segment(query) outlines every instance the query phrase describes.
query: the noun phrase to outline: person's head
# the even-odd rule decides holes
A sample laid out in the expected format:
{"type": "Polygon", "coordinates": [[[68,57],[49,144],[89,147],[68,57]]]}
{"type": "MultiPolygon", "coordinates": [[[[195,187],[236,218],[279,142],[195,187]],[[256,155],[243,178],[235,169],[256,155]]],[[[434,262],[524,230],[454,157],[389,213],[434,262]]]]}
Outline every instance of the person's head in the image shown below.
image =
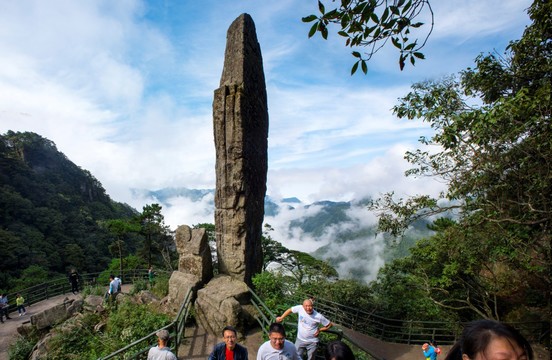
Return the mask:
{"type": "Polygon", "coordinates": [[[114,280],[114,278],[115,278],[113,274],[110,274],[109,278],[110,280],[114,280]]]}
{"type": "Polygon", "coordinates": [[[156,336],[158,337],[158,340],[160,347],[164,347],[167,346],[170,338],[170,335],[168,331],[164,329],[163,329],[156,332],[156,336]]]}
{"type": "Polygon", "coordinates": [[[233,351],[237,343],[237,334],[236,330],[232,327],[228,326],[223,329],[222,333],[223,339],[226,345],[227,349],[233,351]]]}
{"type": "Polygon", "coordinates": [[[21,294],[19,292],[16,297],[21,297],[21,294]]]}
{"type": "Polygon", "coordinates": [[[500,358],[502,360],[531,360],[534,356],[529,342],[515,329],[507,325],[491,320],[478,320],[467,325],[457,343],[449,351],[445,360],[495,360],[500,358]]]}
{"type": "Polygon", "coordinates": [[[325,349],[325,360],[355,360],[354,354],[348,345],[341,341],[335,341],[328,344],[325,349]]]}
{"type": "Polygon", "coordinates": [[[303,305],[302,303],[303,308],[307,314],[311,315],[314,311],[313,304],[312,300],[308,299],[306,300],[304,300],[303,305]]]}
{"type": "Polygon", "coordinates": [[[275,349],[279,350],[283,348],[286,336],[284,326],[280,323],[272,323],[269,328],[269,337],[271,346],[275,349]]]}

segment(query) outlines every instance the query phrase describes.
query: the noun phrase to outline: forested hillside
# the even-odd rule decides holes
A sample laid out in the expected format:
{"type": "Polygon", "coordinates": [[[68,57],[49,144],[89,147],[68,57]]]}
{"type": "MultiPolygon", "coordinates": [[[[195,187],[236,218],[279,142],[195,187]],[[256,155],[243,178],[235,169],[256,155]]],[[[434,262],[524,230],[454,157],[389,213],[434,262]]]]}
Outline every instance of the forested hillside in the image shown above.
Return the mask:
{"type": "MultiPolygon", "coordinates": [[[[3,255],[0,267],[0,289],[8,289],[25,282],[24,274],[28,277],[37,272],[45,273],[49,275],[65,274],[72,266],[81,272],[92,272],[104,270],[112,257],[107,246],[115,240],[114,236],[105,229],[105,222],[110,219],[130,218],[138,212],[125,204],[117,203],[111,200],[98,180],[88,171],[77,166],[58,150],[53,142],[31,132],[18,133],[10,131],[0,137],[0,245],[3,255]]],[[[126,241],[130,251],[136,248],[136,242],[126,241]]]]}

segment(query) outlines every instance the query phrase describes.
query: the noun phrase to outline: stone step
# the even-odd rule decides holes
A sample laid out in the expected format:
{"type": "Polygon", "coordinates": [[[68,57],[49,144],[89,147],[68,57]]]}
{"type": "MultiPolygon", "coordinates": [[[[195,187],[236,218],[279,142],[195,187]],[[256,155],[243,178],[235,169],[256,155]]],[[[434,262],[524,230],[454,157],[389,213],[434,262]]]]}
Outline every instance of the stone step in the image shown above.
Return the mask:
{"type": "MultiPolygon", "coordinates": [[[[196,326],[185,328],[185,336],[178,350],[179,359],[184,359],[188,360],[193,359],[207,359],[212,351],[215,344],[222,341],[222,336],[217,336],[207,333],[203,328],[196,326]]],[[[250,360],[255,360],[259,346],[264,342],[261,329],[258,327],[251,329],[247,335],[245,341],[240,341],[239,343],[247,348],[249,357],[250,360]]]]}

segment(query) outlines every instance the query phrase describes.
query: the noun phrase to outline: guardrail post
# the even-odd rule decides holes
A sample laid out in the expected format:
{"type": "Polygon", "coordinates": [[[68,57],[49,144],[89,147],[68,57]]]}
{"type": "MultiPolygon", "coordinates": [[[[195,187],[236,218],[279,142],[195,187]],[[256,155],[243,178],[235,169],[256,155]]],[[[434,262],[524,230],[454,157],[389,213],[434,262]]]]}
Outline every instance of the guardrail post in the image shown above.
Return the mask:
{"type": "Polygon", "coordinates": [[[409,329],[408,338],[407,344],[409,345],[411,344],[412,328],[412,320],[410,320],[408,321],[409,325],[409,329]]]}

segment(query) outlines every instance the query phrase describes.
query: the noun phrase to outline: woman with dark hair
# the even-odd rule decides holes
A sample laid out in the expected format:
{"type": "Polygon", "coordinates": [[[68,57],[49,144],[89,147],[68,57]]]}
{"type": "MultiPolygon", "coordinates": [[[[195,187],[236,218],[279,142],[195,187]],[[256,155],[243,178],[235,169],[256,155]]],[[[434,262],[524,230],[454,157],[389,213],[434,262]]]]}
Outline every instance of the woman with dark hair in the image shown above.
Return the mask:
{"type": "Polygon", "coordinates": [[[334,341],[326,346],[325,353],[325,360],[355,360],[354,354],[347,344],[341,341],[334,341]]]}
{"type": "Polygon", "coordinates": [[[479,320],[471,323],[466,326],[460,338],[447,354],[445,360],[532,360],[533,354],[531,347],[527,340],[515,329],[507,325],[491,320],[479,320]]]}

